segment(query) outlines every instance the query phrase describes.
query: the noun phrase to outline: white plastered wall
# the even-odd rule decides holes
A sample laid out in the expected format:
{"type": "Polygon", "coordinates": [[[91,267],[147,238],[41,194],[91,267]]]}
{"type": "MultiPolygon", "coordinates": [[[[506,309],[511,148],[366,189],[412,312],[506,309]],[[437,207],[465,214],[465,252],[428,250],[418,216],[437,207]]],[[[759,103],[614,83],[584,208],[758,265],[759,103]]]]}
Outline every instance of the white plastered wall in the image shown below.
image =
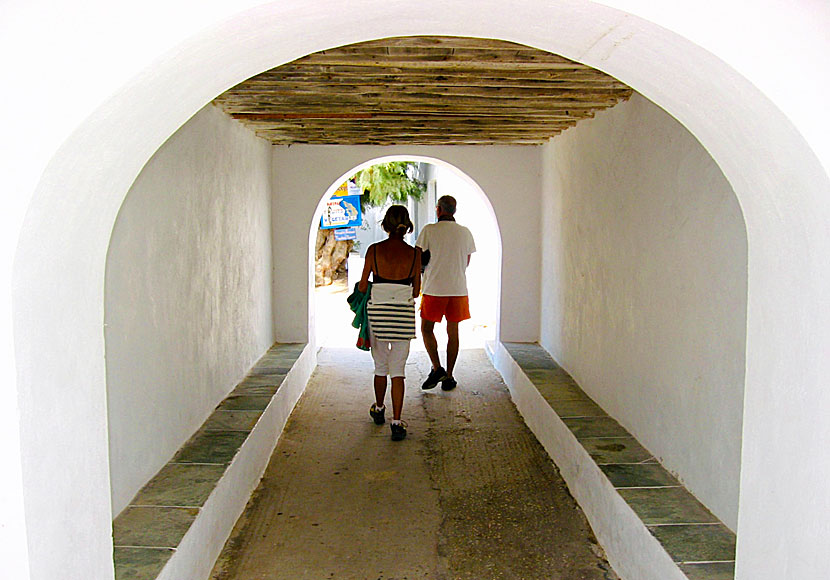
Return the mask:
{"type": "Polygon", "coordinates": [[[738,579],[771,580],[823,578],[830,516],[830,465],[825,452],[830,433],[824,410],[830,406],[830,304],[827,299],[830,282],[830,110],[823,104],[830,86],[829,4],[812,0],[736,0],[709,5],[685,0],[528,1],[509,5],[500,0],[421,1],[393,0],[320,1],[205,0],[200,2],[150,0],[136,5],[92,0],[62,4],[46,0],[11,0],[0,5],[0,56],[5,77],[20,90],[0,91],[1,165],[5,204],[0,220],[0,275],[14,280],[0,289],[0,377],[11,388],[0,391],[2,442],[9,473],[0,486],[4,562],[17,573],[41,580],[59,577],[108,578],[112,573],[103,333],[104,269],[113,224],[127,191],[147,160],[185,121],[223,90],[254,74],[321,49],[375,38],[416,34],[451,34],[505,39],[548,50],[604,70],[627,83],[679,120],[713,156],[733,187],[746,219],[748,244],[747,352],[738,554],[738,579]],[[56,99],[55,86],[72,86],[56,99]]]}
{"type": "Polygon", "coordinates": [[[309,305],[313,297],[313,284],[309,278],[309,252],[298,251],[297,240],[307,240],[320,200],[332,185],[338,185],[360,165],[389,156],[416,157],[420,160],[430,159],[450,165],[470,178],[481,188],[492,206],[497,222],[502,244],[501,301],[500,333],[504,340],[537,341],[539,334],[539,321],[534,309],[525,306],[538,304],[540,283],[539,275],[540,253],[538,242],[541,172],[539,147],[386,147],[360,146],[292,146],[274,148],[274,202],[273,206],[275,275],[280,278],[274,289],[274,318],[278,321],[277,338],[282,341],[306,340],[309,335],[309,305]]]}
{"type": "Polygon", "coordinates": [[[545,146],[543,205],[543,244],[542,343],[600,405],[639,439],[670,470],[733,530],[737,528],[740,475],[742,415],[745,370],[747,250],[745,225],[733,190],[711,157],[681,125],[637,93],[632,99],[565,132],[545,146]]]}
{"type": "Polygon", "coordinates": [[[173,135],[149,161],[128,193],[115,224],[107,260],[105,304],[109,449],[113,515],[125,507],[142,485],[163,466],[236,384],[259,356],[273,343],[271,302],[270,145],[212,106],[207,106],[173,135]]]}

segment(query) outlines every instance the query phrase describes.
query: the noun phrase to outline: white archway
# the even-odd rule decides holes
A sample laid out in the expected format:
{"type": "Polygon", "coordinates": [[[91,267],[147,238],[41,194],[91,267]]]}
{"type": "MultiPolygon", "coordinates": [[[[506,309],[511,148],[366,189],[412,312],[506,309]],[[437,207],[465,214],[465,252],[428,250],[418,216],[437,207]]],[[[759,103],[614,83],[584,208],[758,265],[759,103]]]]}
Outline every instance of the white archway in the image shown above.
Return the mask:
{"type": "Polygon", "coordinates": [[[608,7],[588,2],[530,2],[507,9],[499,2],[364,2],[359,6],[317,5],[291,0],[258,7],[238,15],[229,2],[211,13],[218,24],[183,43],[178,50],[144,71],[92,113],[51,158],[29,206],[15,258],[13,310],[26,520],[32,577],[111,577],[103,333],[103,279],[110,232],[125,195],[144,163],[184,121],[222,90],[259,72],[316,50],[385,36],[443,34],[500,38],[554,52],[603,70],[629,84],[682,122],[712,154],[733,186],[746,218],[749,247],[749,281],[745,423],[738,561],[739,578],[806,578],[819,568],[820,548],[827,540],[825,522],[830,513],[824,483],[830,476],[830,464],[814,462],[830,438],[830,427],[818,413],[830,403],[824,380],[830,373],[830,307],[826,299],[830,268],[830,181],[816,154],[783,112],[756,87],[717,56],[658,25],[608,7]],[[784,488],[788,499],[769,504],[784,488]]]}
{"type": "MultiPolygon", "coordinates": [[[[293,146],[277,148],[274,154],[275,191],[272,218],[274,233],[274,261],[280,272],[279,292],[275,287],[273,300],[277,339],[283,341],[307,340],[314,330],[309,327],[309,294],[313,288],[313,279],[309,264],[313,255],[313,244],[309,228],[320,216],[320,198],[307,192],[330,191],[335,183],[339,184],[357,168],[364,167],[378,159],[418,159],[431,160],[465,176],[483,192],[514,191],[514,200],[529,200],[539,192],[539,156],[527,156],[527,147],[491,147],[483,149],[472,147],[379,147],[293,146]],[[297,239],[308,240],[308,250],[302,253],[294,250],[297,239]]],[[[488,197],[487,202],[497,227],[505,254],[515,247],[516,258],[508,264],[503,262],[501,276],[502,294],[516,295],[523,283],[511,271],[531,272],[530,287],[538,287],[538,253],[518,251],[526,245],[527,234],[538,235],[538,229],[533,224],[535,213],[530,203],[509,204],[502,199],[499,203],[488,197]]],[[[502,301],[500,336],[506,340],[538,340],[539,325],[534,313],[513,301],[502,301]]],[[[538,296],[531,293],[530,300],[538,300],[538,296]]]]}
{"type": "MultiPolygon", "coordinates": [[[[376,158],[363,162],[337,178],[324,193],[316,207],[309,229],[309,303],[308,314],[309,342],[317,344],[317,325],[315,319],[317,311],[315,303],[317,298],[314,288],[314,273],[313,269],[317,226],[320,221],[326,202],[339,185],[358,171],[376,164],[397,161],[411,161],[433,165],[446,169],[468,186],[473,193],[472,198],[483,207],[488,218],[488,223],[484,225],[490,238],[497,240],[488,264],[493,270],[493,275],[487,277],[487,281],[494,284],[496,288],[488,289],[487,295],[494,298],[501,295],[501,267],[502,255],[501,234],[497,216],[488,196],[474,179],[450,163],[438,158],[421,155],[403,155],[399,154],[376,158]]],[[[492,313],[496,326],[494,337],[498,337],[499,311],[499,304],[494,304],[492,313]]],[[[479,254],[476,261],[481,259],[479,254]]],[[[477,243],[486,241],[482,239],[477,243]]]]}

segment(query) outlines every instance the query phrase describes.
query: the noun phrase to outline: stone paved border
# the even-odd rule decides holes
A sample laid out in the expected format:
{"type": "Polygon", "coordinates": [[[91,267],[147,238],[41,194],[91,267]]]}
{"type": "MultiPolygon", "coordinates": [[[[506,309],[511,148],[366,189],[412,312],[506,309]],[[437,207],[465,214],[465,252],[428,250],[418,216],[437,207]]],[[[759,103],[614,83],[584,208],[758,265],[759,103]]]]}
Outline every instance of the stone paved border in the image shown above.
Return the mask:
{"type": "Polygon", "coordinates": [[[199,430],[183,445],[168,464],[142,488],[127,508],[120,513],[113,522],[114,563],[116,580],[154,580],[207,577],[213,562],[260,477],[288,415],[302,392],[314,363],[314,357],[303,344],[277,344],[265,353],[239,385],[221,402],[199,430]]]}
{"type": "Polygon", "coordinates": [[[670,578],[697,580],[732,580],[734,576],[736,536],[687,490],[632,436],[588,397],[564,369],[538,344],[505,343],[494,345],[487,350],[510,387],[517,405],[531,428],[559,466],[572,491],[583,508],[616,570],[624,577],[663,580],[670,578]]]}

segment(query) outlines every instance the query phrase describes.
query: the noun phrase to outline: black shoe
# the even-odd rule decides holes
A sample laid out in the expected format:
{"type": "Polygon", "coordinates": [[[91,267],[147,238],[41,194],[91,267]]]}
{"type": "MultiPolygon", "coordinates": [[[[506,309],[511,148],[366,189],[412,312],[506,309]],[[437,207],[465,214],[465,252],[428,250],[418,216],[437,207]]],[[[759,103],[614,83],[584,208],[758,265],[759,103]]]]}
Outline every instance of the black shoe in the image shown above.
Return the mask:
{"type": "Polygon", "coordinates": [[[391,439],[394,441],[398,441],[402,440],[406,437],[407,433],[406,429],[407,425],[405,422],[401,421],[399,424],[391,423],[391,439]]]}
{"type": "Polygon", "coordinates": [[[369,413],[372,418],[377,425],[381,425],[385,423],[385,407],[379,410],[377,408],[374,402],[370,408],[369,413]]]}
{"type": "Polygon", "coordinates": [[[456,379],[448,377],[441,381],[441,386],[442,390],[447,391],[453,390],[457,385],[456,379]]]}
{"type": "Polygon", "coordinates": [[[427,378],[421,387],[424,390],[433,389],[438,383],[447,378],[446,372],[443,367],[438,367],[437,369],[433,369],[429,374],[427,378]]]}

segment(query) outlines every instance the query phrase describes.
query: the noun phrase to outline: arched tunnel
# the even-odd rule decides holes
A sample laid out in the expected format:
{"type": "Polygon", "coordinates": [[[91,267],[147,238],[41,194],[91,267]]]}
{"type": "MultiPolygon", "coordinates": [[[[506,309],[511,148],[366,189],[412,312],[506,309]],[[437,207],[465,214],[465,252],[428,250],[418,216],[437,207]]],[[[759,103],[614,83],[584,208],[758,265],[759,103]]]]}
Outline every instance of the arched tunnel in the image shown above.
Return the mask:
{"type": "MultiPolygon", "coordinates": [[[[547,419],[533,414],[532,368],[518,369],[513,345],[530,343],[557,362],[602,409],[636,439],[739,539],[734,565],[736,578],[811,578],[818,562],[797,548],[822,542],[825,465],[808,461],[827,439],[817,415],[827,397],[820,381],[827,362],[827,176],[816,151],[770,98],[725,60],[647,18],[594,3],[530,3],[508,14],[501,5],[370,5],[359,34],[348,31],[351,12],[284,3],[235,8],[218,4],[213,26],[173,43],[180,48],[146,66],[128,85],[89,105],[89,115],[50,152],[46,169],[31,170],[38,184],[14,245],[14,379],[13,424],[20,426],[19,461],[21,507],[9,530],[26,548],[22,566],[30,578],[114,578],[112,521],[191,436],[275,342],[306,345],[294,359],[293,394],[262,441],[275,438],[317,363],[308,234],[323,193],[360,165],[389,156],[435,159],[469,176],[486,195],[499,229],[501,253],[498,333],[489,351],[519,410],[557,464],[566,461],[544,443],[547,419]],[[437,34],[514,41],[603,71],[635,90],[631,97],[538,144],[272,144],[209,103],[229,88],[260,73],[319,51],[373,39],[437,34]],[[773,541],[762,530],[777,525],[788,542],[773,541]],[[791,497],[770,505],[768,497],[791,497]]],[[[269,443],[261,443],[247,470],[255,481],[264,468],[269,443]]],[[[636,562],[638,557],[608,540],[612,563],[636,562]]],[[[580,494],[578,479],[568,483],[583,508],[593,500],[580,494]]],[[[613,509],[591,525],[614,527],[613,509]]],[[[232,525],[239,508],[217,508],[232,525]]],[[[203,554],[194,558],[202,570],[216,557],[203,554]]]]}

